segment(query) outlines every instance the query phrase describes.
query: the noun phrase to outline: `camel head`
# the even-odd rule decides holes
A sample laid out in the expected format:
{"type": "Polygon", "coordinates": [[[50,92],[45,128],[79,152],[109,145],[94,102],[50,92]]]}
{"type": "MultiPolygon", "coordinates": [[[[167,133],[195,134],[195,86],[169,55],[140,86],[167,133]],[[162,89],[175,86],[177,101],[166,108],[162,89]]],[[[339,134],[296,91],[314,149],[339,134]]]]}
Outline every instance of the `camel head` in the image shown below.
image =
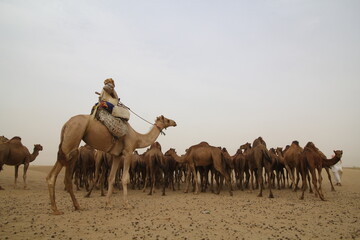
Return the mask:
{"type": "Polygon", "coordinates": [[[341,159],[343,152],[342,150],[335,150],[333,151],[335,155],[335,157],[337,157],[339,159],[341,159]]]}
{"type": "Polygon", "coordinates": [[[251,144],[248,142],[240,146],[241,151],[242,150],[246,150],[251,148],[251,144]]]}
{"type": "Polygon", "coordinates": [[[167,151],[166,151],[164,155],[169,156],[173,155],[171,154],[176,154],[176,152],[174,148],[171,148],[167,151]]]}
{"type": "Polygon", "coordinates": [[[153,142],[155,143],[151,144],[150,149],[152,149],[156,148],[160,150],[161,152],[161,146],[159,142],[153,142]]]}
{"type": "Polygon", "coordinates": [[[162,129],[166,129],[167,127],[172,126],[174,127],[177,126],[176,122],[173,120],[165,118],[162,114],[161,116],[156,118],[155,124],[158,128],[162,130],[162,129]]]}
{"type": "Polygon", "coordinates": [[[38,144],[34,144],[34,151],[42,151],[43,149],[42,145],[38,144]]]}
{"type": "Polygon", "coordinates": [[[0,143],[4,143],[8,141],[9,139],[4,136],[0,136],[0,143]]]}

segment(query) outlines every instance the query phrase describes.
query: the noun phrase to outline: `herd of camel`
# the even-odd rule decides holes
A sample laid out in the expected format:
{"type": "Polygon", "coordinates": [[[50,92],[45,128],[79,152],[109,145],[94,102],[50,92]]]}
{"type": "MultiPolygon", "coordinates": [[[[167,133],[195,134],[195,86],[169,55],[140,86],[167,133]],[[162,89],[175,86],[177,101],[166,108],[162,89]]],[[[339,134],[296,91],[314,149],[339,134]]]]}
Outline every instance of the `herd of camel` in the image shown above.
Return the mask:
{"type": "MultiPolygon", "coordinates": [[[[70,194],[75,209],[79,211],[80,207],[74,194],[73,185],[77,187],[85,186],[89,197],[95,185],[99,184],[103,194],[104,185],[107,185],[106,204],[111,205],[110,199],[115,184],[120,183],[122,187],[125,206],[128,206],[127,191],[127,185],[131,182],[131,186],[144,189],[149,185],[151,194],[155,191],[155,184],[162,184],[162,192],[165,196],[165,190],[169,185],[174,189],[174,184],[178,184],[185,178],[186,185],[183,192],[188,192],[192,183],[194,193],[199,193],[199,183],[203,192],[209,186],[213,191],[213,180],[217,183],[216,193],[220,193],[224,180],[230,195],[232,195],[234,180],[237,187],[242,190],[249,187],[252,189],[259,188],[258,196],[262,196],[264,185],[269,188],[269,198],[273,197],[272,188],[276,186],[275,178],[279,189],[285,187],[286,177],[290,178],[289,186],[296,190],[301,176],[302,182],[302,193],[300,198],[303,199],[308,179],[311,192],[310,178],[316,194],[323,201],[324,197],[321,186],[322,181],[321,172],[323,167],[327,170],[332,189],[334,190],[328,168],[341,160],[343,152],[339,150],[334,151],[334,156],[329,160],[312,142],[308,142],[303,149],[296,140],[284,148],[268,149],[264,140],[260,136],[251,143],[244,143],[232,157],[225,148],[212,146],[204,142],[189,147],[183,155],[179,156],[172,147],[163,154],[160,144],[156,140],[164,128],[176,126],[176,122],[163,116],[158,117],[149,132],[145,134],[138,133],[126,121],[128,132],[123,138],[114,138],[104,125],[89,115],[78,115],[69,119],[64,125],[61,131],[61,139],[56,162],[46,178],[50,196],[51,207],[54,214],[62,214],[57,207],[55,199],[55,182],[60,171],[65,166],[65,176],[64,180],[65,188],[70,194]],[[142,154],[138,154],[136,149],[150,147],[142,154]],[[81,141],[86,142],[85,146],[79,147],[81,141]]],[[[14,165],[17,169],[20,164],[25,164],[24,173],[24,183],[26,187],[26,170],[30,162],[34,160],[42,149],[41,145],[36,144],[32,154],[22,145],[20,137],[15,137],[9,140],[2,140],[0,147],[0,170],[3,164],[14,165]],[[13,151],[18,151],[18,160],[12,159],[17,154],[8,154],[13,151]],[[19,161],[21,154],[27,156],[19,161]]]]}

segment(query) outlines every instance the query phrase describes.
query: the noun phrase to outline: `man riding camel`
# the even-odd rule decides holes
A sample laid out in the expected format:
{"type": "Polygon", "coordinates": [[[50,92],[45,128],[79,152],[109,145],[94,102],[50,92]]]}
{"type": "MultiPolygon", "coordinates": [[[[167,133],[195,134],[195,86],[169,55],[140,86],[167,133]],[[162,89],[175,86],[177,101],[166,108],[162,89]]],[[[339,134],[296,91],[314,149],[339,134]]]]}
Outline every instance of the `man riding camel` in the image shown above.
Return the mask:
{"type": "Polygon", "coordinates": [[[113,79],[111,78],[107,78],[109,79],[104,80],[104,86],[101,92],[101,93],[96,92],[99,96],[99,102],[93,107],[97,108],[101,108],[105,109],[115,117],[119,117],[120,118],[127,121],[129,118],[129,112],[127,108],[122,105],[116,91],[115,90],[115,83],[113,79]]]}

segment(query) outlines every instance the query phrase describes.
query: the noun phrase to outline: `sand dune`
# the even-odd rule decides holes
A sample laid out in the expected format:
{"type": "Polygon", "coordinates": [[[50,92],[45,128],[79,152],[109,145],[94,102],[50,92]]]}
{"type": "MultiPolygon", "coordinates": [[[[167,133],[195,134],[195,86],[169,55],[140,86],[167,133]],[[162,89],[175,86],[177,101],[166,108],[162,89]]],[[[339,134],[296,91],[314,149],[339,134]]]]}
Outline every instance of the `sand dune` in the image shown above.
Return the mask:
{"type": "MultiPolygon", "coordinates": [[[[122,203],[122,192],[117,189],[112,198],[114,204],[112,208],[105,208],[105,198],[100,196],[99,190],[94,191],[91,198],[83,198],[85,191],[75,192],[82,210],[74,212],[69,194],[63,190],[63,170],[59,175],[57,186],[56,197],[59,209],[64,211],[64,215],[58,216],[51,215],[48,192],[45,178],[51,167],[46,166],[30,166],[28,173],[28,190],[22,189],[22,171],[18,181],[18,188],[14,190],[14,167],[4,166],[4,170],[0,174],[0,185],[6,189],[0,192],[0,239],[135,239],[360,239],[360,169],[344,169],[343,180],[343,187],[336,186],[336,191],[331,193],[328,178],[324,175],[323,187],[326,201],[321,201],[312,194],[306,193],[305,200],[298,200],[300,192],[293,192],[289,189],[281,190],[274,190],[274,199],[256,197],[256,192],[234,190],[234,196],[230,197],[227,191],[222,191],[219,196],[208,192],[197,195],[175,191],[167,190],[167,196],[161,196],[160,189],[151,197],[139,190],[129,190],[129,199],[134,207],[133,209],[124,209],[122,203]]],[[[269,193],[265,189],[264,197],[269,193]]]]}

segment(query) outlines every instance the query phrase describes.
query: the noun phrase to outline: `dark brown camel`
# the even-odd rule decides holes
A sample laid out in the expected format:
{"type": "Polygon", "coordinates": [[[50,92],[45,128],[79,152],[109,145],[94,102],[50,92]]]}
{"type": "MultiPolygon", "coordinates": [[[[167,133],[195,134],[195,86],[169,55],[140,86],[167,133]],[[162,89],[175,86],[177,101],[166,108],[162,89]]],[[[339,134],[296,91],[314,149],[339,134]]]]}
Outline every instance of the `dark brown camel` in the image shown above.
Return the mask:
{"type": "MultiPolygon", "coordinates": [[[[265,144],[261,142],[263,142],[263,141],[261,137],[260,137],[253,142],[257,145],[255,147],[251,148],[250,144],[245,144],[240,148],[245,148],[244,155],[248,162],[251,175],[251,180],[250,180],[252,188],[254,191],[254,187],[253,183],[254,173],[256,173],[257,178],[257,182],[260,187],[260,191],[258,195],[258,197],[262,197],[262,193],[264,185],[263,182],[263,175],[262,177],[263,168],[265,168],[265,173],[269,176],[271,176],[271,166],[272,162],[265,144]]],[[[269,198],[273,198],[272,187],[270,183],[269,186],[269,198]]]]}
{"type": "MultiPolygon", "coordinates": [[[[161,170],[161,166],[163,155],[162,150],[161,152],[161,147],[160,143],[156,142],[152,144],[151,145],[149,149],[145,154],[144,157],[146,165],[146,177],[144,186],[143,191],[145,191],[148,183],[150,182],[150,191],[148,195],[152,195],[155,191],[155,185],[157,177],[157,176],[161,170]]],[[[162,195],[165,195],[165,190],[163,187],[163,190],[162,195]]]]}
{"type": "MultiPolygon", "coordinates": [[[[176,170],[175,175],[176,181],[178,185],[178,190],[180,190],[180,184],[182,176],[182,174],[187,172],[187,163],[185,159],[185,155],[179,156],[177,154],[175,150],[176,149],[171,148],[167,151],[166,151],[164,155],[168,157],[171,157],[176,163],[176,170]]],[[[185,174],[184,174],[185,176],[187,175],[185,174]]]]}
{"type": "Polygon", "coordinates": [[[81,190],[80,189],[79,187],[81,187],[85,186],[86,191],[89,191],[89,186],[94,179],[95,167],[95,149],[90,146],[86,144],[85,145],[80,147],[79,150],[79,154],[74,171],[75,171],[75,184],[77,188],[77,190],[81,190]]]}
{"type": "Polygon", "coordinates": [[[304,193],[307,187],[307,184],[305,180],[307,174],[310,172],[315,193],[319,196],[321,200],[325,200],[323,192],[321,187],[322,181],[322,177],[321,173],[323,167],[329,167],[335,164],[340,161],[342,156],[343,152],[342,150],[338,150],[334,151],[334,157],[330,159],[326,159],[324,155],[319,153],[318,149],[312,142],[308,142],[304,149],[303,153],[302,153],[300,158],[301,168],[301,174],[303,179],[302,192],[300,199],[304,199],[304,193]],[[315,170],[317,170],[319,179],[318,180],[316,175],[315,170]],[[317,184],[318,181],[319,187],[317,184]]]}
{"type": "MultiPolygon", "coordinates": [[[[30,154],[29,150],[21,143],[21,138],[16,136],[9,140],[1,144],[0,145],[0,172],[2,169],[4,164],[12,166],[15,166],[15,179],[14,184],[16,188],[17,183],[18,173],[18,169],[20,165],[24,164],[24,170],[23,174],[24,188],[25,190],[27,187],[26,178],[27,171],[30,163],[34,161],[39,154],[39,151],[43,151],[43,147],[39,144],[34,145],[33,153],[30,154]]],[[[4,190],[3,189],[0,185],[0,190],[4,190]]]]}

